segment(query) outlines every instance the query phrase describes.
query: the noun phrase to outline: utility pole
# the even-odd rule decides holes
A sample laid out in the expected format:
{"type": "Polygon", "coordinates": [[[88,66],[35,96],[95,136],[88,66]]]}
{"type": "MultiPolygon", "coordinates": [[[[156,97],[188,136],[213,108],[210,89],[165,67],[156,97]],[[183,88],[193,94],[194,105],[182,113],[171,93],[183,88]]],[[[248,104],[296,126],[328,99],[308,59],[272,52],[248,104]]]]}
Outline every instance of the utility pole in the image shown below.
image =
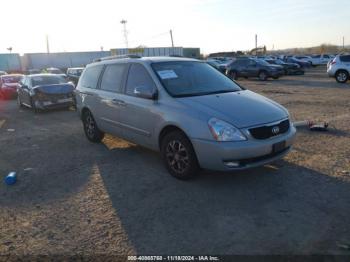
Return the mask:
{"type": "Polygon", "coordinates": [[[343,41],[343,50],[345,50],[345,39],[344,35],[342,39],[343,41]]]}
{"type": "Polygon", "coordinates": [[[173,30],[170,30],[170,34],[172,46],[174,48],[173,38],[172,31],[173,30]]]}
{"type": "Polygon", "coordinates": [[[172,30],[170,30],[170,34],[172,47],[172,52],[174,56],[174,46],[173,39],[172,30]]]}
{"type": "Polygon", "coordinates": [[[255,34],[255,54],[257,57],[257,34],[255,34]]]}
{"type": "Polygon", "coordinates": [[[47,53],[49,54],[50,53],[49,44],[49,39],[47,34],[46,36],[46,41],[47,53]]]}
{"type": "Polygon", "coordinates": [[[127,50],[128,48],[128,35],[127,37],[128,33],[126,27],[127,20],[124,19],[119,22],[122,24],[123,24],[123,31],[125,43],[127,50]]]}

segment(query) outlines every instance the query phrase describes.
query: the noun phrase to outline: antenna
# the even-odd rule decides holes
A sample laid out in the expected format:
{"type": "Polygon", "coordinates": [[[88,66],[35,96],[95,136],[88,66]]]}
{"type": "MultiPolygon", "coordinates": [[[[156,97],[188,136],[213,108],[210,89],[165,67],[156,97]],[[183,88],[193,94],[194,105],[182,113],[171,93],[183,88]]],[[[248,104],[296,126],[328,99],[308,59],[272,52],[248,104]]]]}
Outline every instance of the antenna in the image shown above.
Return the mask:
{"type": "Polygon", "coordinates": [[[123,24],[123,31],[125,42],[126,48],[128,48],[128,38],[127,34],[128,36],[128,30],[127,32],[126,26],[127,20],[124,19],[119,22],[122,24],[123,24]]]}

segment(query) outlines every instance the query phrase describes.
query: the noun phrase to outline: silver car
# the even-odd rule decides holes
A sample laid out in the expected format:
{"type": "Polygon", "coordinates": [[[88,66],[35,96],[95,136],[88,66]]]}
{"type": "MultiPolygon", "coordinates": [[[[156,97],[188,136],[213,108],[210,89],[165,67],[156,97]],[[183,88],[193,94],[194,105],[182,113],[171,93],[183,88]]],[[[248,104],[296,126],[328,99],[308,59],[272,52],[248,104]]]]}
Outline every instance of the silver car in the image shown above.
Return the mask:
{"type": "Polygon", "coordinates": [[[281,158],[290,150],[297,131],[290,121],[288,111],[276,102],[241,87],[206,63],[192,59],[170,57],[118,58],[110,57],[90,64],[86,67],[76,88],[76,100],[78,112],[82,120],[86,137],[93,142],[101,142],[105,132],[151,149],[159,151],[170,174],[180,179],[187,179],[195,175],[200,168],[223,171],[241,170],[266,164],[281,158]]]}
{"type": "Polygon", "coordinates": [[[327,72],[330,77],[334,77],[338,83],[346,83],[350,78],[350,55],[337,55],[327,66],[327,72]]]}

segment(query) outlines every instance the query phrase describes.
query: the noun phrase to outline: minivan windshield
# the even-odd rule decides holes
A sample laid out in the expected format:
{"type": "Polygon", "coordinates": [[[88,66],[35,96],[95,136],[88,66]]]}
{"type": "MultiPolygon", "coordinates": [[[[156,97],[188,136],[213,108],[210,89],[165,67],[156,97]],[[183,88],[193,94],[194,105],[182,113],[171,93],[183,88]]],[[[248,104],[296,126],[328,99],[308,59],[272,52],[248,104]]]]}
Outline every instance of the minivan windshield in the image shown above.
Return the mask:
{"type": "Polygon", "coordinates": [[[152,64],[152,68],[169,94],[174,97],[200,96],[205,95],[239,91],[242,90],[240,87],[224,75],[214,68],[206,63],[197,61],[173,61],[171,62],[158,62],[152,64]]]}

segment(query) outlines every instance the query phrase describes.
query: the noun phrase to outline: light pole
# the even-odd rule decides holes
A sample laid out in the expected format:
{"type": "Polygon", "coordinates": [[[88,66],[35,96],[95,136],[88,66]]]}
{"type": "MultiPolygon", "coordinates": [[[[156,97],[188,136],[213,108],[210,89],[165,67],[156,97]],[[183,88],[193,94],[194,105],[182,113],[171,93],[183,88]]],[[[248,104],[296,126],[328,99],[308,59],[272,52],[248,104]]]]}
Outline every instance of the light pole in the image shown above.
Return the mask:
{"type": "Polygon", "coordinates": [[[128,48],[128,39],[127,35],[128,33],[126,29],[126,26],[127,20],[124,19],[119,22],[122,24],[123,24],[123,31],[125,42],[126,48],[128,48]]]}

